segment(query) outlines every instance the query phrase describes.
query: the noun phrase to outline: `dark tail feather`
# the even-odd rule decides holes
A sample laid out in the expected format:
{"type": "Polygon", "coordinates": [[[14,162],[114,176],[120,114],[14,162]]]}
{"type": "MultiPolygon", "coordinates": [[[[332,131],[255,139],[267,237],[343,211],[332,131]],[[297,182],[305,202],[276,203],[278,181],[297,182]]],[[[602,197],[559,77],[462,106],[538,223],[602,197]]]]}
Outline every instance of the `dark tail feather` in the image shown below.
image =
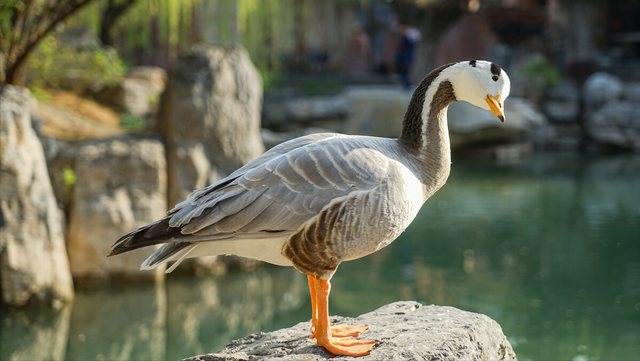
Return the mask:
{"type": "Polygon", "coordinates": [[[157,221],[142,227],[125,235],[115,242],[108,257],[131,251],[137,249],[154,245],[165,243],[170,240],[180,238],[183,236],[179,228],[171,227],[169,225],[170,216],[157,221]]]}

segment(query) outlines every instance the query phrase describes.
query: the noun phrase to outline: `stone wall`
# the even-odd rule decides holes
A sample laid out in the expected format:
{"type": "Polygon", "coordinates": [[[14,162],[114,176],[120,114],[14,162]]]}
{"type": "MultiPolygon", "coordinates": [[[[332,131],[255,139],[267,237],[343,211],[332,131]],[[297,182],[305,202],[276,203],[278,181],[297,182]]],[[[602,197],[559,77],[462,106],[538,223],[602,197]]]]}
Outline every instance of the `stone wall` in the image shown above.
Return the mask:
{"type": "Polygon", "coordinates": [[[21,306],[30,302],[41,303],[57,306],[73,298],[73,288],[61,225],[61,214],[58,210],[47,169],[42,145],[31,124],[38,122],[37,103],[26,88],[4,85],[0,89],[0,288],[3,303],[14,306],[21,306]]]}
{"type": "Polygon", "coordinates": [[[163,277],[162,267],[153,272],[143,272],[139,270],[140,265],[149,255],[151,250],[132,252],[116,257],[107,258],[112,244],[122,236],[137,228],[152,222],[164,216],[167,208],[166,197],[166,163],[163,144],[156,138],[147,138],[123,137],[81,143],[76,145],[76,156],[72,163],[76,181],[72,190],[69,214],[68,247],[71,270],[75,280],[90,282],[104,282],[114,278],[121,278],[137,280],[153,280],[157,277],[163,277]]]}

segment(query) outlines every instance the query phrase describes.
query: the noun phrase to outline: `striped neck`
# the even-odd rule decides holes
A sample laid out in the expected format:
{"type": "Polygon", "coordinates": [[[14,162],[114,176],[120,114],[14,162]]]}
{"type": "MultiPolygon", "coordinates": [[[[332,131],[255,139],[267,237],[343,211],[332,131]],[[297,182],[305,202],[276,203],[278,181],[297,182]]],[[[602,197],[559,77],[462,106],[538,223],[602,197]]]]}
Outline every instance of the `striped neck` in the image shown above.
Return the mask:
{"type": "Polygon", "coordinates": [[[457,100],[451,82],[440,73],[456,63],[451,63],[440,67],[434,70],[422,80],[414,92],[403,121],[402,133],[399,139],[403,144],[413,151],[422,153],[429,149],[437,151],[434,147],[438,148],[444,145],[448,147],[449,141],[446,120],[446,112],[449,104],[457,100]],[[442,139],[443,135],[447,139],[442,139]]]}

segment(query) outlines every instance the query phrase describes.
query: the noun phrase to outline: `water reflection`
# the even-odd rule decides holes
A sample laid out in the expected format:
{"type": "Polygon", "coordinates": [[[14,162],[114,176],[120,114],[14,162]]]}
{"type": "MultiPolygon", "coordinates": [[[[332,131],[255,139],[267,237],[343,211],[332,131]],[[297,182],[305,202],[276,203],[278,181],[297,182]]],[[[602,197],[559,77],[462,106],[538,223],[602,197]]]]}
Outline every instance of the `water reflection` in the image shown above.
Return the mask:
{"type": "Polygon", "coordinates": [[[10,309],[2,312],[2,322],[0,326],[0,360],[64,360],[70,320],[71,306],[58,310],[41,310],[37,312],[28,312],[21,310],[10,309]]]}
{"type": "Polygon", "coordinates": [[[118,288],[112,288],[107,290],[91,291],[79,293],[74,302],[67,351],[67,359],[80,360],[165,360],[165,347],[167,336],[166,326],[167,296],[163,285],[144,284],[136,287],[118,288]]]}
{"type": "MultiPolygon", "coordinates": [[[[418,300],[487,314],[501,324],[520,360],[596,360],[639,360],[640,348],[640,157],[631,155],[591,158],[539,155],[521,164],[501,165],[487,162],[455,160],[449,183],[427,203],[412,226],[395,243],[371,256],[341,265],[334,278],[330,313],[355,316],[397,300],[418,300]]],[[[137,360],[175,359],[218,350],[230,341],[251,333],[287,327],[311,318],[306,278],[293,269],[266,266],[247,273],[231,273],[221,278],[189,278],[171,275],[162,287],[145,285],[77,293],[73,308],[56,312],[20,311],[2,312],[0,360],[103,359],[137,360]]]]}
{"type": "Polygon", "coordinates": [[[290,310],[299,310],[306,299],[306,278],[293,269],[272,266],[245,273],[231,273],[220,279],[198,279],[183,277],[173,277],[168,279],[168,328],[170,335],[168,342],[167,359],[177,359],[199,354],[218,351],[232,340],[266,329],[271,330],[281,327],[287,327],[306,319],[299,319],[299,314],[292,312],[296,317],[286,317],[290,310]],[[276,320],[284,322],[282,326],[276,327],[276,320]]]}

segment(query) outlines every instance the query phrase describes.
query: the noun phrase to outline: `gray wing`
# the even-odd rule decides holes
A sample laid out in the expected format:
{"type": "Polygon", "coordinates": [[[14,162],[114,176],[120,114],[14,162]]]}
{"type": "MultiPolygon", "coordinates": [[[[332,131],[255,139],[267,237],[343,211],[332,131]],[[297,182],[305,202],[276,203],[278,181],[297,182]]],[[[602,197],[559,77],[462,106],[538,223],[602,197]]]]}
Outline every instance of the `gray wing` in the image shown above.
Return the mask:
{"type": "Polygon", "coordinates": [[[196,236],[193,240],[200,237],[233,234],[237,237],[259,232],[295,231],[318,214],[328,204],[355,191],[369,190],[378,186],[386,175],[387,162],[378,152],[362,146],[355,138],[347,138],[336,136],[310,142],[302,146],[286,145],[270,154],[266,154],[243,167],[218,184],[224,185],[196,192],[174,210],[169,220],[169,227],[180,229],[181,234],[196,236]]]}

